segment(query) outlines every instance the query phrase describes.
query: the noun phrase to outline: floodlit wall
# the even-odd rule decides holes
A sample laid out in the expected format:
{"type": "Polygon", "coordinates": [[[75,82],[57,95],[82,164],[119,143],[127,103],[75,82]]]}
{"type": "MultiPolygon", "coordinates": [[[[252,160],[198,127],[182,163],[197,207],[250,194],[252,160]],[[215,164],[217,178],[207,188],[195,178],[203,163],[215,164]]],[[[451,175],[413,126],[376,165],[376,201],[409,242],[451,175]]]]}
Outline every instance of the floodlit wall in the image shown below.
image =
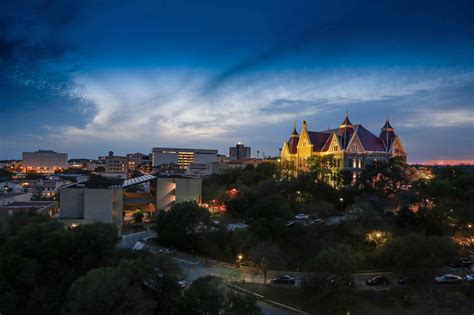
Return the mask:
{"type": "Polygon", "coordinates": [[[156,188],[156,210],[165,209],[169,209],[173,203],[177,203],[187,201],[195,201],[199,203],[201,202],[202,190],[202,180],[199,178],[188,178],[171,177],[167,178],[158,178],[156,188]]]}

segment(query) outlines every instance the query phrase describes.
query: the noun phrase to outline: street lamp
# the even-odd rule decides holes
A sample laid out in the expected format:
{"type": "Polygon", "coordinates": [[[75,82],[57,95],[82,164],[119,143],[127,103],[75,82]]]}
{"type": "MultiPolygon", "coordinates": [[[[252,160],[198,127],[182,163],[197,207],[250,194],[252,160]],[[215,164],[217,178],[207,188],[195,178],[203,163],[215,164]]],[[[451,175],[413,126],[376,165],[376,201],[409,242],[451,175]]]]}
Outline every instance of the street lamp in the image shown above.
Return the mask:
{"type": "Polygon", "coordinates": [[[340,203],[340,212],[342,212],[342,208],[343,202],[344,201],[342,197],[339,199],[340,203]]]}
{"type": "Polygon", "coordinates": [[[238,255],[237,259],[238,257],[237,264],[237,268],[240,268],[242,259],[243,259],[243,256],[242,255],[238,255]]]}

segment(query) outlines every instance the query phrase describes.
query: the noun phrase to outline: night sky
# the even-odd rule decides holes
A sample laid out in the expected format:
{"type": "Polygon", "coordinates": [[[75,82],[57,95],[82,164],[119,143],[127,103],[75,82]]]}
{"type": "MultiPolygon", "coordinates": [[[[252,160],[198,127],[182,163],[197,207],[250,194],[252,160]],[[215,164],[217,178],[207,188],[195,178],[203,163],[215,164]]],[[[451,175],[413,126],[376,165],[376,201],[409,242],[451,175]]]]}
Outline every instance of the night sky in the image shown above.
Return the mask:
{"type": "Polygon", "coordinates": [[[468,1],[228,1],[18,1],[0,1],[0,159],[21,158],[21,152],[46,149],[69,153],[70,158],[96,157],[112,150],[117,154],[148,152],[155,146],[210,148],[228,154],[228,147],[240,141],[267,155],[276,155],[295,123],[300,127],[302,120],[307,120],[311,131],[336,127],[343,119],[347,109],[352,123],[361,123],[377,135],[388,116],[408,152],[409,162],[474,160],[474,1],[468,1]]]}

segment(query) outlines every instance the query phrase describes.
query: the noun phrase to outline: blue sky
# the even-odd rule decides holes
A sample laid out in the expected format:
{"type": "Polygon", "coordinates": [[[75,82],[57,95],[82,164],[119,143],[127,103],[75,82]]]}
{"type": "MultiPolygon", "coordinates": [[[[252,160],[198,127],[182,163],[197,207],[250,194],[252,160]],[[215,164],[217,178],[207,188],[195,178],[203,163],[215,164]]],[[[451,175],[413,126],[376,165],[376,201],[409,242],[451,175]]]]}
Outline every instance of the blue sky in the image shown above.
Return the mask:
{"type": "Polygon", "coordinates": [[[49,149],[69,153],[71,157],[95,157],[112,150],[118,154],[133,152],[150,152],[153,146],[168,146],[214,148],[226,154],[229,146],[240,141],[268,155],[275,155],[295,123],[307,120],[311,129],[318,130],[338,126],[347,110],[353,123],[362,123],[377,135],[388,114],[413,163],[431,160],[474,160],[474,24],[474,6],[471,1],[128,1],[2,1],[0,17],[0,159],[20,158],[22,151],[49,149]]]}

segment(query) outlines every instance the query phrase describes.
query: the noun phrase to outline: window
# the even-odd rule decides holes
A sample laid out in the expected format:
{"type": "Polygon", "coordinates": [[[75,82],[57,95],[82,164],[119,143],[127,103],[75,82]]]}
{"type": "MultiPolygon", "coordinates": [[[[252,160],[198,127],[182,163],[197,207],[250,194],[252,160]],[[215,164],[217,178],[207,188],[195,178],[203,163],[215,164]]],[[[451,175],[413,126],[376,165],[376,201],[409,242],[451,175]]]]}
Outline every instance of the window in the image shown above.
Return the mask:
{"type": "Polygon", "coordinates": [[[348,163],[348,167],[352,167],[353,163],[353,162],[352,158],[349,158],[348,163]]]}

